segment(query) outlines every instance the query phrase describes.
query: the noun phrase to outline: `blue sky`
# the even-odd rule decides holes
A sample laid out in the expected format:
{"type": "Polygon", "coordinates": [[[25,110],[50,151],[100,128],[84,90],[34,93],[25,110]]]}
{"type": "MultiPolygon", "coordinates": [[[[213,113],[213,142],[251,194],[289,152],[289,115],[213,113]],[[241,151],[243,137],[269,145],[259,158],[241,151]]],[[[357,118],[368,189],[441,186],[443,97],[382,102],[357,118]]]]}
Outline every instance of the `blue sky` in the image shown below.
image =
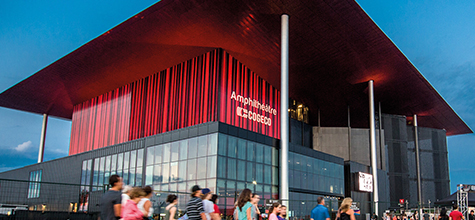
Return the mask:
{"type": "MultiPolygon", "coordinates": [[[[357,0],[360,5],[447,101],[473,130],[475,126],[475,28],[475,1],[469,0],[450,1],[432,0],[407,1],[357,0]]],[[[118,0],[114,1],[51,1],[0,1],[0,92],[5,90],[50,64],[156,2],[151,0],[133,1],[118,0]]],[[[42,116],[4,108],[0,108],[0,172],[36,163],[41,130],[42,116]]],[[[452,191],[456,190],[455,185],[461,183],[475,184],[475,166],[473,166],[475,134],[448,137],[449,161],[452,191]]],[[[68,152],[71,122],[50,117],[48,124],[45,155],[45,161],[66,156],[68,152]]]]}

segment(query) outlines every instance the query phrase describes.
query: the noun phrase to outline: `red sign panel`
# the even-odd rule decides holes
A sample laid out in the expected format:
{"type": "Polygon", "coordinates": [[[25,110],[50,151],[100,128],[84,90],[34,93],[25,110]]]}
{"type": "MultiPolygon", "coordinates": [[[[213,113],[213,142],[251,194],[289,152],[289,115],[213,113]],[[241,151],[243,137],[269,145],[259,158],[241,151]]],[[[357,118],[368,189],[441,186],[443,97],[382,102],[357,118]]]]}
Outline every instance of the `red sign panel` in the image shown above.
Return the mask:
{"type": "Polygon", "coordinates": [[[223,72],[220,76],[219,117],[219,121],[242,128],[276,138],[280,138],[280,131],[279,127],[280,121],[280,92],[275,88],[260,77],[254,72],[225,52],[224,55],[224,61],[222,65],[223,72]]]}

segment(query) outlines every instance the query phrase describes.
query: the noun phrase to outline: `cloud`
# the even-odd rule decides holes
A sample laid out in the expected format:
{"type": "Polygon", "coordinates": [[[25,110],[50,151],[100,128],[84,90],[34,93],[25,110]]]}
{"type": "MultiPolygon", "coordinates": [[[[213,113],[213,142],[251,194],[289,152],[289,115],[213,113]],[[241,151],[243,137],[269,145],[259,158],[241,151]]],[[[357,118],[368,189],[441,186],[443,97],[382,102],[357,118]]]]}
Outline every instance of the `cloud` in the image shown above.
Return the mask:
{"type": "Polygon", "coordinates": [[[20,143],[17,147],[13,148],[18,152],[24,152],[29,148],[32,146],[32,142],[30,141],[26,141],[28,142],[25,142],[21,144],[20,143]]]}

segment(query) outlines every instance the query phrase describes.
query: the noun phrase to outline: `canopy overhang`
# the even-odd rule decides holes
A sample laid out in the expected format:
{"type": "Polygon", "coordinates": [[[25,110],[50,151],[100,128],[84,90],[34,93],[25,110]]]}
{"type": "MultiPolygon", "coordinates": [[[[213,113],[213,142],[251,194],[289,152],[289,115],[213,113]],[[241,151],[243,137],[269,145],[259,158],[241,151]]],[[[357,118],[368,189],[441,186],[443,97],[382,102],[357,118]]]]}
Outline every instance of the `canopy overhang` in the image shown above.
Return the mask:
{"type": "Polygon", "coordinates": [[[321,126],[347,126],[347,111],[350,106],[352,127],[368,127],[368,104],[366,81],[374,79],[375,99],[380,102],[384,113],[410,116],[417,113],[420,126],[445,129],[448,135],[472,133],[470,129],[430,84],[392,42],[353,0],[334,1],[314,0],[293,1],[289,0],[239,0],[233,1],[211,0],[184,1],[176,0],[163,0],[131,18],[0,94],[0,106],[68,119],[72,117],[73,106],[114,89],[217,48],[222,48],[277,88],[280,88],[280,15],[285,13],[290,15],[290,60],[289,91],[290,97],[306,104],[310,109],[311,124],[316,125],[318,109],[321,113],[321,126]]]}

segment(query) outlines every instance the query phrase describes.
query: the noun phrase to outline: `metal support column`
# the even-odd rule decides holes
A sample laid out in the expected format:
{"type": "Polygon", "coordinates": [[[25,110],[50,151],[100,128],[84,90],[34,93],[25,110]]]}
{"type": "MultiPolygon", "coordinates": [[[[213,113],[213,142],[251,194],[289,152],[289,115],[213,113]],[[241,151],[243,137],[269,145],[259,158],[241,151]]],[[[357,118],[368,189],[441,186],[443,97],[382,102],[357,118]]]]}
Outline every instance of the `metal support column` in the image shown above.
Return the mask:
{"type": "Polygon", "coordinates": [[[416,163],[416,173],[417,179],[418,205],[419,215],[419,219],[422,219],[422,193],[421,182],[420,163],[419,143],[418,133],[418,129],[417,116],[418,115],[414,114],[414,124],[414,141],[415,145],[416,163]]]}
{"type": "Polygon", "coordinates": [[[43,162],[44,152],[45,142],[46,134],[47,124],[48,116],[47,114],[43,114],[43,120],[41,134],[40,144],[39,146],[38,163],[39,163],[43,162]]]}
{"type": "Polygon", "coordinates": [[[289,44],[289,17],[286,13],[281,16],[281,126],[281,130],[280,171],[280,197],[288,207],[289,192],[289,188],[288,181],[289,183],[288,164],[289,138],[289,116],[288,112],[289,106],[289,94],[288,90],[289,68],[289,50],[288,52],[289,44]]]}
{"type": "Polygon", "coordinates": [[[352,161],[351,160],[351,122],[350,107],[348,104],[348,160],[352,161]]]}
{"type": "Polygon", "coordinates": [[[369,90],[369,110],[370,132],[370,136],[371,158],[371,163],[373,179],[373,196],[374,208],[374,212],[379,214],[378,203],[379,199],[378,190],[377,167],[377,153],[376,149],[375,126],[375,116],[374,99],[374,95],[373,80],[370,80],[368,84],[369,90]]]}
{"type": "Polygon", "coordinates": [[[384,136],[382,129],[382,117],[381,102],[379,102],[379,142],[380,146],[379,148],[380,152],[379,157],[380,155],[380,169],[383,170],[383,149],[385,146],[383,139],[383,134],[384,136]]]}

